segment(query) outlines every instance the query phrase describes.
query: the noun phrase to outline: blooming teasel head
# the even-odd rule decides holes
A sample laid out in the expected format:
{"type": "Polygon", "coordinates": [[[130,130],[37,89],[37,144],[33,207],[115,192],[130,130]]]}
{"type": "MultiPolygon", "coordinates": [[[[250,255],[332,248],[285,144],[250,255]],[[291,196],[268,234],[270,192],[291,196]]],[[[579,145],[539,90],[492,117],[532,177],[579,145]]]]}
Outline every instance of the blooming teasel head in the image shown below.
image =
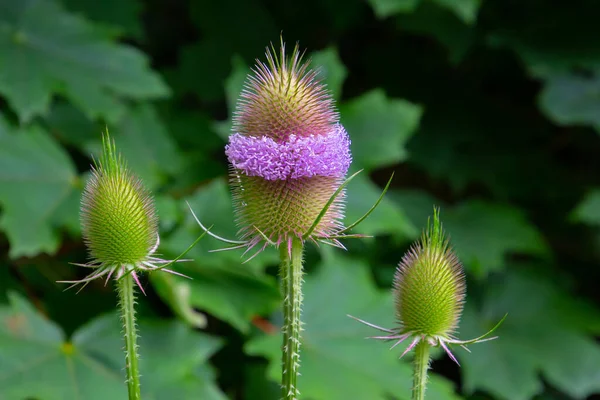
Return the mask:
{"type": "Polygon", "coordinates": [[[283,42],[278,56],[274,49],[266,50],[267,63],[259,62],[246,83],[234,117],[233,132],[225,149],[230,165],[230,179],[242,242],[239,247],[252,248],[261,242],[291,247],[292,238],[320,240],[336,245],[340,243],[333,236],[341,231],[344,205],[344,192],[340,188],[351,162],[350,141],[344,128],[339,124],[332,97],[313,70],[304,62],[297,45],[288,58],[283,42]]]}
{"type": "Polygon", "coordinates": [[[86,285],[94,279],[105,277],[107,282],[113,276],[118,279],[130,273],[143,292],[138,276],[139,271],[162,270],[173,274],[182,275],[165,267],[174,262],[181,261],[181,255],[171,262],[153,256],[159,244],[158,219],[150,192],[143,186],[142,182],[131,173],[121,155],[117,153],[114,142],[107,133],[103,137],[102,155],[93,168],[91,176],[86,185],[82,196],[80,214],[83,236],[91,261],[85,264],[73,264],[95,270],[89,276],[77,281],[61,281],[61,282],[86,285]]]}
{"type": "Polygon", "coordinates": [[[433,346],[441,346],[452,360],[458,363],[449,348],[449,344],[457,344],[466,349],[466,345],[494,339],[497,337],[487,338],[502,322],[504,318],[489,332],[475,339],[464,341],[456,339],[455,335],[463,308],[466,292],[465,278],[462,266],[445,236],[439,217],[439,210],[434,209],[434,214],[419,242],[415,243],[405,255],[395,272],[393,292],[395,303],[395,314],[398,324],[397,329],[386,329],[355,318],[365,324],[388,334],[387,336],[376,336],[371,338],[396,341],[392,348],[410,338],[410,344],[402,354],[403,356],[423,340],[433,346]]]}

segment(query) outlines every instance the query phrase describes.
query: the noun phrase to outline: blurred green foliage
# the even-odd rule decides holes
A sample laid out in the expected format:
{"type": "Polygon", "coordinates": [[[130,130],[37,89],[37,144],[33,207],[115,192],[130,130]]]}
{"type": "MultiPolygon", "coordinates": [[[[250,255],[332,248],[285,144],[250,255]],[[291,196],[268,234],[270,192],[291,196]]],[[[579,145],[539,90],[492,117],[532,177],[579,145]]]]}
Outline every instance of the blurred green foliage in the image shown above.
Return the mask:
{"type": "MultiPolygon", "coordinates": [[[[201,233],[186,204],[217,234],[234,237],[236,229],[227,182],[227,163],[222,151],[231,128],[230,118],[247,72],[270,42],[278,43],[280,32],[290,44],[299,40],[337,99],[342,121],[352,138],[353,170],[366,170],[348,186],[347,221],[357,218],[372,205],[392,171],[396,172],[392,188],[378,209],[358,230],[376,237],[347,243],[347,252],[308,246],[301,391],[306,399],[408,399],[411,381],[408,360],[397,360],[401,350],[363,339],[370,333],[345,315],[349,313],[387,327],[394,322],[390,286],[395,265],[418,234],[435,204],[468,275],[468,300],[460,331],[461,339],[487,330],[507,311],[509,315],[496,341],[472,347],[471,355],[457,348],[461,369],[439,352],[435,354],[429,399],[580,399],[600,394],[600,268],[600,89],[599,4],[591,0],[564,2],[500,0],[308,0],[303,2],[246,0],[109,0],[0,0],[0,400],[125,399],[122,345],[112,285],[96,281],[77,295],[55,281],[82,277],[85,272],[67,263],[86,260],[78,219],[79,200],[93,157],[99,153],[101,131],[107,126],[130,165],[154,193],[160,217],[162,255],[176,256],[201,233]]],[[[269,250],[244,265],[240,252],[209,252],[221,244],[206,238],[189,254],[195,260],[179,267],[194,280],[156,273],[143,280],[147,295],[139,297],[143,391],[146,399],[278,399],[280,299],[277,283],[277,253],[269,250]]]]}

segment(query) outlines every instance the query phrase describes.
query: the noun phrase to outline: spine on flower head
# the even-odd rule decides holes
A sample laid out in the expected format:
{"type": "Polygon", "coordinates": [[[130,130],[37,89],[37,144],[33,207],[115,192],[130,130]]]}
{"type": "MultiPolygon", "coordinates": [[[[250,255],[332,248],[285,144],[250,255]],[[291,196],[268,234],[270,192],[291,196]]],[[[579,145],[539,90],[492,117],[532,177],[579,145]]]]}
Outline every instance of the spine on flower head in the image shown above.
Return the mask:
{"type": "MultiPolygon", "coordinates": [[[[297,45],[289,58],[282,43],[279,55],[273,50],[266,50],[267,63],[258,62],[244,88],[234,118],[233,132],[226,147],[226,154],[231,166],[231,181],[238,223],[242,237],[252,247],[266,238],[271,242],[291,246],[292,238],[303,238],[347,173],[351,160],[349,138],[339,119],[330,94],[319,80],[316,71],[303,61],[297,45]]],[[[343,207],[343,192],[334,202],[320,221],[314,232],[314,236],[326,237],[342,227],[343,207]]]]}

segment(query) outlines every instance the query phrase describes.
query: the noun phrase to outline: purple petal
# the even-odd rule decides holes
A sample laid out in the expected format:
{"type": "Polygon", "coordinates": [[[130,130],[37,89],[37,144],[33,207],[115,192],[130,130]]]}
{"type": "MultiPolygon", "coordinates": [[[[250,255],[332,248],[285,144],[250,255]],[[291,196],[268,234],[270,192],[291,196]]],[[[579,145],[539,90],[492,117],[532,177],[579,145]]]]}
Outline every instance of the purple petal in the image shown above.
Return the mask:
{"type": "Polygon", "coordinates": [[[256,137],[237,134],[231,135],[225,151],[232,166],[249,176],[258,176],[268,180],[282,180],[318,176],[344,177],[351,162],[350,147],[350,140],[345,129],[338,123],[328,134],[302,137],[291,134],[288,141],[278,142],[267,136],[256,137]]]}

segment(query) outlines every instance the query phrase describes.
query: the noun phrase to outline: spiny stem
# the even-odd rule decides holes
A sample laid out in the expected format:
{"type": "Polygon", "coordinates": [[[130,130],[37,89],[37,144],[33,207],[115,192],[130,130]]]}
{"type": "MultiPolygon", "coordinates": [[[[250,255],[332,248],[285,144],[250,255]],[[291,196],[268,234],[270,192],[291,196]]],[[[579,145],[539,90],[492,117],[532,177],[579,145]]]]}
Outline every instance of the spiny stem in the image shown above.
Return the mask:
{"type": "Polygon", "coordinates": [[[416,346],[415,350],[414,367],[414,383],[412,395],[412,400],[424,400],[427,381],[427,371],[429,367],[429,358],[430,344],[425,340],[421,340],[416,346]]]}
{"type": "Polygon", "coordinates": [[[136,342],[137,336],[135,318],[135,308],[134,282],[132,274],[128,274],[117,282],[117,287],[121,312],[121,317],[123,322],[126,348],[126,360],[127,382],[129,396],[129,400],[141,400],[140,385],[140,379],[138,361],[137,346],[136,342]]]}
{"type": "Polygon", "coordinates": [[[302,301],[302,262],[303,242],[298,238],[292,238],[291,254],[290,256],[287,246],[281,246],[280,254],[281,258],[281,268],[280,272],[283,301],[284,324],[282,329],[283,333],[282,364],[282,396],[284,400],[297,400],[299,393],[297,386],[297,378],[299,374],[300,356],[299,352],[300,348],[300,342],[301,322],[300,318],[302,301]]]}

